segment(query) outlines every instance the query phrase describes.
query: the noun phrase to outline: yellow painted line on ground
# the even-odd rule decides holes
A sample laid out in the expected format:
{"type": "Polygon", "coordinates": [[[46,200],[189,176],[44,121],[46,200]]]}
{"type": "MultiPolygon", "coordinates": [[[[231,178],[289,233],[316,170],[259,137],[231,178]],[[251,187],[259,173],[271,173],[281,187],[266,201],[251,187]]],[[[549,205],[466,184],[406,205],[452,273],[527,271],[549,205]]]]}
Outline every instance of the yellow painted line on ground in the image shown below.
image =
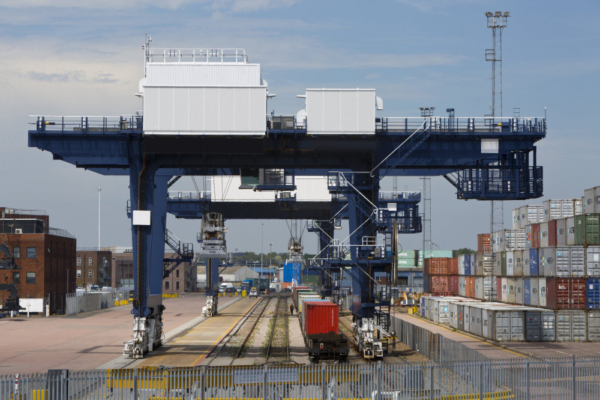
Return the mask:
{"type": "Polygon", "coordinates": [[[247,311],[243,314],[225,331],[217,340],[213,342],[211,346],[198,357],[191,365],[192,366],[196,366],[198,362],[201,362],[206,356],[206,354],[214,348],[215,344],[219,342],[224,336],[228,334],[231,330],[246,314],[252,307],[255,303],[253,303],[247,311]]]}
{"type": "MultiPolygon", "coordinates": [[[[414,315],[412,315],[406,314],[409,315],[409,316],[419,320],[424,321],[428,323],[452,333],[457,334],[466,338],[478,341],[479,342],[488,345],[497,349],[500,350],[516,355],[523,358],[526,358],[526,356],[522,354],[506,349],[500,347],[474,337],[470,336],[457,332],[454,331],[441,325],[437,325],[430,322],[414,315]]],[[[474,349],[472,350],[476,351],[478,350],[474,349]]]]}
{"type": "Polygon", "coordinates": [[[158,357],[156,359],[150,366],[154,366],[157,362],[165,358],[166,355],[162,355],[164,356],[158,357]]]}

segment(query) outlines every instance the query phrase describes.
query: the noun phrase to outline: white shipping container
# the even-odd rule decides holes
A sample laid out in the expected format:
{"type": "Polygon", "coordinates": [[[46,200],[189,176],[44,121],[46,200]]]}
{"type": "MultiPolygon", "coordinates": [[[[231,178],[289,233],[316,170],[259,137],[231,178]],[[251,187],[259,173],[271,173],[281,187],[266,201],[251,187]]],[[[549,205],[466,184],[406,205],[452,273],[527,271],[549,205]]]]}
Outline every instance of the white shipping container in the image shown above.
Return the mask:
{"type": "Polygon", "coordinates": [[[520,207],[520,216],[519,227],[522,229],[529,225],[541,222],[543,222],[544,210],[542,205],[530,205],[526,206],[520,207]]]}
{"type": "Polygon", "coordinates": [[[583,208],[585,214],[596,213],[600,213],[600,186],[597,186],[592,188],[584,190],[584,201],[583,208]]]}
{"type": "Polygon", "coordinates": [[[507,270],[506,274],[509,278],[510,277],[514,276],[514,266],[515,258],[514,260],[515,255],[513,251],[507,251],[506,256],[507,270]]]}
{"type": "MultiPolygon", "coordinates": [[[[523,275],[523,271],[524,257],[523,259],[524,250],[520,250],[516,250],[513,254],[514,254],[514,276],[517,277],[522,277],[523,275]]],[[[530,250],[525,250],[526,251],[528,252],[530,250]]]]}
{"type": "Polygon", "coordinates": [[[527,225],[525,228],[526,236],[526,243],[525,248],[524,250],[532,248],[532,230],[531,225],[527,225]]]}
{"type": "Polygon", "coordinates": [[[463,316],[464,320],[464,331],[466,332],[470,332],[470,305],[466,304],[464,306],[463,316]]]}
{"type": "Polygon", "coordinates": [[[556,248],[552,247],[544,247],[539,249],[539,261],[538,268],[539,276],[551,277],[555,277],[557,273],[557,263],[556,265],[557,257],[557,253],[556,248]]]}
{"type": "Polygon", "coordinates": [[[523,297],[524,289],[524,278],[520,277],[517,277],[515,283],[515,303],[521,305],[525,304],[524,303],[524,295],[523,297]]]}
{"type": "Polygon", "coordinates": [[[547,305],[547,280],[545,277],[542,277],[538,278],[538,285],[539,301],[538,303],[539,307],[546,307],[547,305]]]}
{"type": "Polygon", "coordinates": [[[376,102],[375,89],[306,89],[306,101],[307,131],[308,135],[323,134],[362,134],[375,135],[375,112],[376,102]]]}
{"type": "Polygon", "coordinates": [[[519,223],[520,217],[520,209],[518,208],[512,210],[512,229],[519,229],[520,227],[519,223]]]}
{"type": "Polygon", "coordinates": [[[466,297],[466,280],[465,276],[459,276],[459,295],[465,297],[466,297]]]}
{"type": "Polygon", "coordinates": [[[586,276],[593,277],[600,277],[600,246],[589,246],[586,250],[586,276]]]}
{"type": "Polygon", "coordinates": [[[531,277],[530,280],[530,305],[533,306],[539,306],[539,280],[540,278],[535,277],[531,277]]]}
{"type": "Polygon", "coordinates": [[[557,246],[566,246],[567,236],[567,220],[568,219],[565,218],[557,220],[557,246]]]}
{"type": "Polygon", "coordinates": [[[548,247],[549,245],[549,231],[548,222],[542,222],[544,223],[540,223],[540,247],[548,247]]]}
{"type": "Polygon", "coordinates": [[[582,199],[575,199],[574,202],[574,215],[580,215],[584,214],[584,208],[583,206],[584,202],[584,198],[580,198],[582,199]]]}
{"type": "Polygon", "coordinates": [[[507,280],[507,303],[514,304],[516,303],[516,282],[515,278],[508,277],[507,280]]]}
{"type": "Polygon", "coordinates": [[[544,217],[543,221],[546,222],[553,220],[570,217],[575,215],[575,200],[571,199],[551,199],[543,202],[544,212],[544,217]]]}
{"type": "Polygon", "coordinates": [[[506,277],[502,277],[501,280],[501,290],[502,288],[501,297],[501,301],[505,303],[508,302],[508,282],[506,277]]]}

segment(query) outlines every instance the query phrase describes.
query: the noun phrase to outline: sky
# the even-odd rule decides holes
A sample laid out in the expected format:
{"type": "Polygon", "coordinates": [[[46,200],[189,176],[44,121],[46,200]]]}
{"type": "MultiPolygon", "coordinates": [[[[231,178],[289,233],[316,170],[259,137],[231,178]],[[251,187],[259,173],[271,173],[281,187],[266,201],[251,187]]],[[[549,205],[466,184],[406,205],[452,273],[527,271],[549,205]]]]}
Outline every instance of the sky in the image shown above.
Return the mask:
{"type": "MultiPolygon", "coordinates": [[[[385,102],[381,116],[419,116],[419,107],[455,108],[457,116],[482,116],[489,112],[491,66],[484,58],[485,49],[492,47],[491,31],[486,28],[485,11],[510,11],[511,17],[503,36],[503,71],[504,115],[510,115],[519,106],[522,116],[543,116],[546,108],[548,120],[548,137],[538,144],[538,163],[544,166],[544,198],[521,202],[504,202],[505,227],[510,229],[511,209],[526,204],[540,204],[545,199],[582,197],[584,189],[600,185],[600,134],[597,123],[600,59],[600,3],[596,0],[565,1],[409,0],[337,1],[259,0],[0,0],[0,167],[1,177],[0,206],[47,211],[52,226],[66,229],[77,237],[80,248],[98,245],[98,187],[101,187],[101,246],[131,246],[130,224],[125,212],[129,194],[127,177],[102,176],[53,159],[51,154],[27,146],[28,115],[127,115],[141,109],[141,101],[134,95],[143,72],[144,33],[152,35],[154,48],[245,48],[251,62],[260,63],[270,92],[278,95],[267,105],[278,114],[296,113],[304,105],[295,97],[309,87],[374,87],[385,102]]],[[[457,200],[454,188],[441,177],[432,178],[432,240],[442,249],[475,248],[477,233],[489,231],[490,203],[457,200]]],[[[286,252],[289,235],[285,221],[227,221],[229,251],[268,251],[271,242],[275,251],[286,252]]],[[[168,227],[185,242],[194,242],[200,223],[169,218],[168,227]]],[[[421,248],[421,235],[401,235],[400,242],[404,249],[421,248]]],[[[399,189],[420,190],[419,178],[400,178],[399,189]]],[[[317,236],[307,232],[303,237],[306,252],[316,251],[317,236]]],[[[182,178],[173,190],[193,190],[191,178],[182,178]]],[[[381,189],[391,189],[391,178],[385,178],[381,189]]]]}

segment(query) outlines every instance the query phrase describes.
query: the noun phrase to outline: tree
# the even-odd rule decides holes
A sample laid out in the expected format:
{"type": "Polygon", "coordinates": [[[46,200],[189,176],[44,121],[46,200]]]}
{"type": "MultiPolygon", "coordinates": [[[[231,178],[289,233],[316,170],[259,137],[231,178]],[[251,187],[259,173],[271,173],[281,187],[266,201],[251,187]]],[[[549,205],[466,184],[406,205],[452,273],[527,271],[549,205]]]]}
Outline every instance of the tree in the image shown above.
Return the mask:
{"type": "Polygon", "coordinates": [[[474,250],[467,248],[462,248],[454,251],[456,256],[472,254],[476,254],[477,252],[474,250]]]}

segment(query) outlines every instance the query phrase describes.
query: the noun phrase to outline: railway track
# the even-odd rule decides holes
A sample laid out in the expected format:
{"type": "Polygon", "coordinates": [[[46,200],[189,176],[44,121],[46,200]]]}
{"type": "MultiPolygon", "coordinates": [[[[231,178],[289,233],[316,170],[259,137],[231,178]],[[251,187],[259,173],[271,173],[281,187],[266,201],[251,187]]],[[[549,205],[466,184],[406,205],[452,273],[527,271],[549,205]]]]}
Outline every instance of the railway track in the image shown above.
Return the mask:
{"type": "Polygon", "coordinates": [[[265,362],[269,362],[270,359],[277,361],[287,361],[290,359],[289,348],[289,330],[288,301],[289,296],[279,296],[277,301],[276,308],[273,318],[269,339],[265,355],[265,362]],[[284,334],[275,336],[276,331],[284,329],[284,334]]]}
{"type": "Polygon", "coordinates": [[[262,317],[271,299],[262,297],[251,309],[221,341],[206,358],[211,360],[206,365],[211,365],[214,360],[221,355],[225,348],[233,348],[235,352],[231,361],[230,366],[240,356],[248,340],[255,328],[258,322],[262,317]],[[252,323],[251,328],[240,345],[230,346],[231,340],[238,335],[240,331],[247,323],[252,323]]]}

